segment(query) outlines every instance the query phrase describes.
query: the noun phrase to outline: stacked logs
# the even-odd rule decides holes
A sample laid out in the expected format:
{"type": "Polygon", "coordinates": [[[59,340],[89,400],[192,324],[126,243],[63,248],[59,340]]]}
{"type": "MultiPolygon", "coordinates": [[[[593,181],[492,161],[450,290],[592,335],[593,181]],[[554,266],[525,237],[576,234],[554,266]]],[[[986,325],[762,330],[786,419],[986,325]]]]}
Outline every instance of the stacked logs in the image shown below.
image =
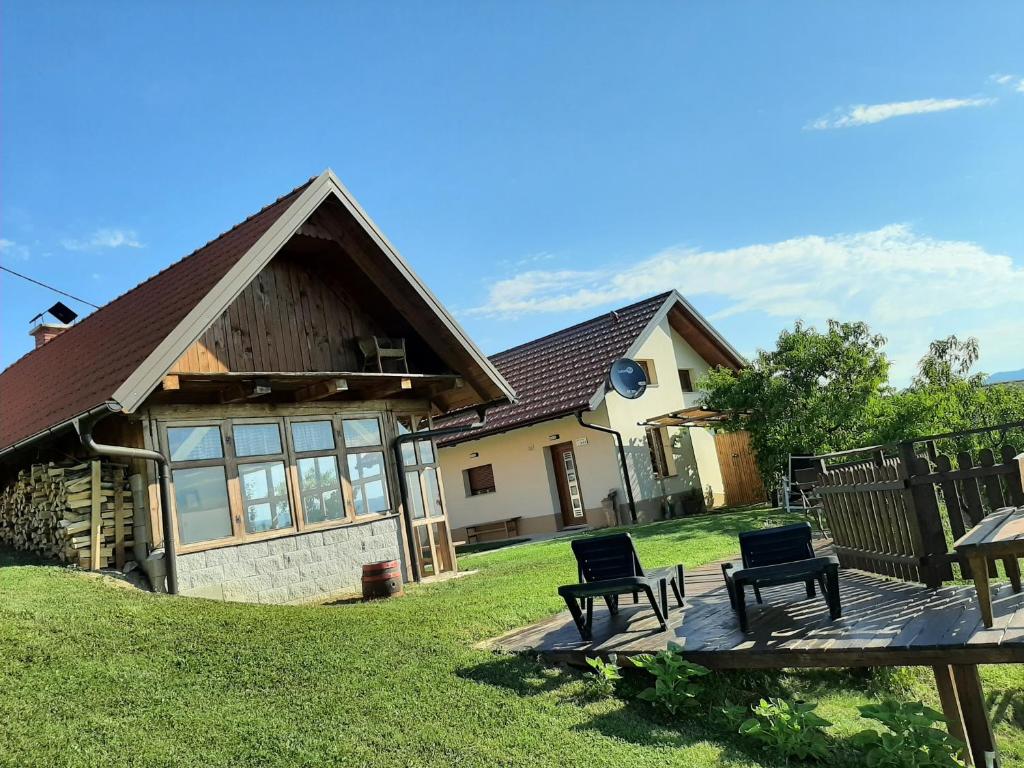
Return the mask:
{"type": "Polygon", "coordinates": [[[111,566],[122,568],[127,559],[131,559],[132,531],[132,499],[125,466],[96,460],[72,464],[33,464],[30,469],[20,471],[16,479],[0,493],[0,543],[94,570],[111,566]]]}

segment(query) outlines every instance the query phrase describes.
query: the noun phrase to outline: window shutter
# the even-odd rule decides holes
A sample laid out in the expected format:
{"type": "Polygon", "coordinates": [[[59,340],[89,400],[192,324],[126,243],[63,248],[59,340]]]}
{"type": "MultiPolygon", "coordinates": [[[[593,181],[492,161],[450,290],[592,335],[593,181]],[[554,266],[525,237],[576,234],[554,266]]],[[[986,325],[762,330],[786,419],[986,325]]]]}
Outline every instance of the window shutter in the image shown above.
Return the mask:
{"type": "Polygon", "coordinates": [[[489,464],[471,468],[466,470],[468,484],[470,495],[477,495],[494,492],[496,490],[492,465],[489,464]]]}

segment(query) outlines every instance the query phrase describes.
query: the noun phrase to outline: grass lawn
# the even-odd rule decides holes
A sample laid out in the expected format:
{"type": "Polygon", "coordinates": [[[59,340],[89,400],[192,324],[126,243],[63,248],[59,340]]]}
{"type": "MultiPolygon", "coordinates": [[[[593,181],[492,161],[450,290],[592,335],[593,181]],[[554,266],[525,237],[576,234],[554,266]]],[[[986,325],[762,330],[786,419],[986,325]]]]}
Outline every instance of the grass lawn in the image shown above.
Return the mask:
{"type": "MultiPolygon", "coordinates": [[[[0,559],[0,766],[426,766],[766,766],[776,764],[716,727],[700,712],[675,724],[658,718],[643,703],[613,699],[585,703],[579,673],[545,666],[529,658],[499,656],[472,648],[475,642],[554,613],[562,607],[554,588],[576,576],[566,540],[556,540],[468,556],[460,564],[477,575],[411,590],[405,598],[376,604],[349,604],[332,607],[265,607],[150,595],[64,569],[0,559]]],[[[841,737],[866,727],[855,711],[887,686],[905,687],[908,698],[934,700],[928,673],[887,676],[828,670],[796,674],[747,673],[715,676],[731,692],[778,692],[820,701],[819,713],[833,721],[841,737]]],[[[691,567],[734,554],[736,532],[756,525],[763,512],[743,512],[633,528],[645,564],[667,565],[680,560],[691,567]]],[[[986,668],[984,673],[1006,765],[1024,765],[1024,669],[1006,666],[986,668]]],[[[851,749],[841,746],[837,765],[859,765],[851,749]]]]}

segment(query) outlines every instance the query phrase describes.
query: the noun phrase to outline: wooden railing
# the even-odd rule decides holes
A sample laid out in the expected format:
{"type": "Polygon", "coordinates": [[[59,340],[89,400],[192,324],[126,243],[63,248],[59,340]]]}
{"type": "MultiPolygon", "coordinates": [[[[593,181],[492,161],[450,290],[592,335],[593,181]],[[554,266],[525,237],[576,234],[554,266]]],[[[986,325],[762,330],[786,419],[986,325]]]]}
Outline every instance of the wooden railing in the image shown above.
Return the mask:
{"type": "Polygon", "coordinates": [[[950,544],[989,513],[1005,506],[1024,506],[1024,494],[1014,446],[1007,442],[1012,431],[1024,425],[1023,421],[963,432],[938,435],[900,443],[819,456],[817,488],[836,551],[843,565],[937,587],[956,576],[952,565],[958,563],[962,577],[970,576],[966,564],[957,561],[950,544]],[[939,448],[964,443],[964,438],[977,435],[998,436],[1002,443],[995,452],[991,447],[958,451],[954,459],[939,452],[939,448]]]}

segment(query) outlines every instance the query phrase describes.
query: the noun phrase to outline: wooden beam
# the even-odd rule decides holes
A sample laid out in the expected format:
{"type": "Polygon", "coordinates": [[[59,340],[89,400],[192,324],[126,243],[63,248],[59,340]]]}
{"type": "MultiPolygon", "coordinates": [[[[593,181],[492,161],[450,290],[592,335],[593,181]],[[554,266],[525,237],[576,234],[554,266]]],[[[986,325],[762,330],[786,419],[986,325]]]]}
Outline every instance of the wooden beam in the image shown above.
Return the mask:
{"type": "Polygon", "coordinates": [[[977,768],[992,765],[999,765],[994,735],[988,715],[981,682],[977,665],[969,664],[952,665],[953,677],[962,714],[970,753],[977,768]]]}
{"type": "MultiPolygon", "coordinates": [[[[966,729],[964,723],[963,713],[960,704],[952,669],[951,665],[939,665],[933,667],[937,690],[943,713],[947,720],[947,728],[949,735],[967,744],[966,729]]],[[[971,757],[969,749],[966,756],[969,766],[971,763],[971,757]]]]}
{"type": "Polygon", "coordinates": [[[269,380],[263,379],[258,379],[248,382],[243,382],[224,390],[221,394],[221,403],[225,404],[244,401],[265,395],[270,394],[271,390],[271,385],[269,380]]]}
{"type": "Polygon", "coordinates": [[[166,391],[180,390],[180,379],[178,375],[174,374],[170,374],[163,377],[162,382],[162,389],[166,391]]]}
{"type": "Polygon", "coordinates": [[[295,391],[294,396],[296,402],[306,402],[319,400],[349,389],[348,380],[341,378],[336,378],[305,386],[295,391]]]}
{"type": "Polygon", "coordinates": [[[91,552],[90,563],[90,570],[99,570],[101,561],[102,533],[102,520],[101,515],[102,491],[101,462],[94,459],[91,463],[91,482],[90,486],[91,498],[90,541],[91,552]]]}

